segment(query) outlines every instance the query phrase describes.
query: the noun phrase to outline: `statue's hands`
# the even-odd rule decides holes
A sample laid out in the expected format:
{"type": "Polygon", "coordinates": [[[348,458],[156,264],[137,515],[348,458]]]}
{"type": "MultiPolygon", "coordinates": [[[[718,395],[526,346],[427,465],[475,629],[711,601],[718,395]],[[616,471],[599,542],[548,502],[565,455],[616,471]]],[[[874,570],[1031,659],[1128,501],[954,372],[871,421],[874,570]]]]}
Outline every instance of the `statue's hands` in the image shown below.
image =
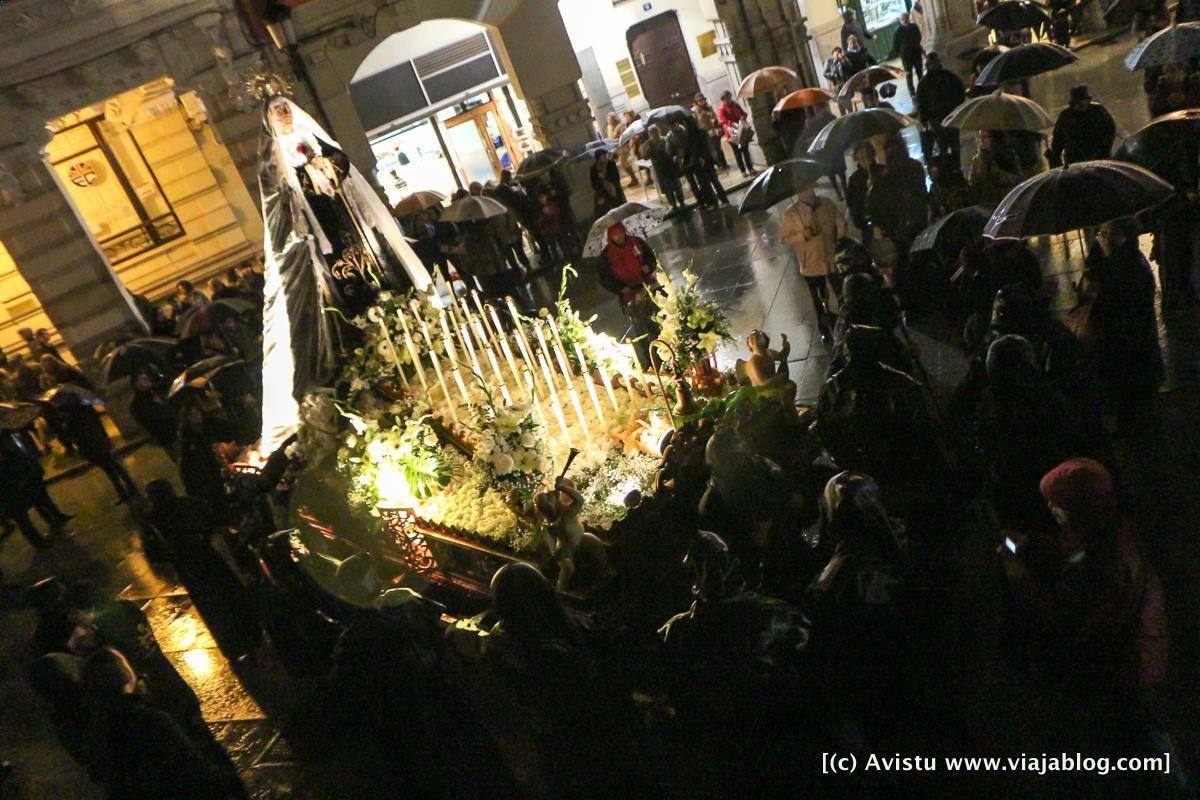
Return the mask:
{"type": "Polygon", "coordinates": [[[336,167],[328,157],[322,156],[317,156],[310,162],[312,167],[318,170],[334,185],[338,185],[339,179],[336,167]]]}

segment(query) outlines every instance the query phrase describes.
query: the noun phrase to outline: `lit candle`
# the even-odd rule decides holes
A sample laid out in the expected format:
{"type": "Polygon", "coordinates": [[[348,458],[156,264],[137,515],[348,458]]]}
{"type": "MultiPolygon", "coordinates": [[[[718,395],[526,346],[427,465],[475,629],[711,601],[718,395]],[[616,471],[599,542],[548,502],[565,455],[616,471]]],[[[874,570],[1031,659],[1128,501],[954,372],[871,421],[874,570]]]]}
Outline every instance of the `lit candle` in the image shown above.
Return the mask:
{"type": "MultiPolygon", "coordinates": [[[[484,384],[484,376],[473,345],[470,334],[465,326],[459,329],[460,339],[464,344],[468,352],[474,376],[480,384],[484,384]]],[[[484,387],[481,385],[481,392],[484,387]]]]}
{"type": "Polygon", "coordinates": [[[485,312],[481,298],[477,290],[472,289],[471,294],[473,302],[478,312],[479,319],[482,319],[484,328],[488,331],[490,337],[497,335],[497,333],[491,329],[491,324],[485,312]]]}
{"type": "MultiPolygon", "coordinates": [[[[495,307],[490,304],[486,304],[486,308],[493,322],[501,350],[514,381],[514,389],[523,389],[524,385],[518,372],[513,354],[508,340],[508,336],[501,324],[495,307]]],[[[532,395],[529,400],[532,401],[532,395]]]]}
{"type": "MultiPolygon", "coordinates": [[[[457,414],[454,401],[451,396],[435,350],[434,343],[423,315],[417,314],[416,318],[420,325],[421,330],[436,375],[444,396],[446,404],[449,408],[451,416],[454,422],[458,422],[457,414]]],[[[413,308],[415,314],[417,309],[413,308]]]]}
{"type": "Polygon", "coordinates": [[[523,356],[529,364],[532,369],[536,364],[533,353],[533,349],[527,336],[525,330],[521,315],[517,311],[515,304],[511,296],[505,298],[508,309],[514,323],[514,327],[518,334],[518,342],[521,348],[523,356]]]}
{"type": "Polygon", "coordinates": [[[543,354],[539,352],[538,360],[544,377],[549,388],[552,407],[557,421],[562,431],[566,443],[568,447],[572,444],[563,413],[562,408],[554,383],[548,362],[543,354]]]}
{"type": "Polygon", "coordinates": [[[470,397],[462,380],[458,365],[458,357],[448,325],[445,310],[441,308],[439,318],[442,331],[443,342],[449,361],[451,373],[459,390],[464,405],[469,405],[470,397]]]}
{"type": "Polygon", "coordinates": [[[511,406],[511,397],[509,397],[504,378],[500,371],[492,348],[478,317],[472,317],[471,322],[476,341],[481,352],[486,354],[496,380],[508,402],[511,406]]]}
{"type": "Polygon", "coordinates": [[[382,332],[384,338],[387,343],[390,355],[398,373],[402,379],[405,389],[410,389],[410,384],[399,361],[397,352],[389,330],[384,320],[379,318],[379,326],[382,332]]]}
{"type": "MultiPolygon", "coordinates": [[[[553,363],[553,357],[548,346],[540,325],[535,322],[532,326],[539,345],[538,355],[540,359],[543,355],[548,363],[553,363]]],[[[549,375],[553,380],[553,374],[549,375]]]]}
{"type": "Polygon", "coordinates": [[[420,358],[414,345],[413,341],[404,310],[399,310],[398,314],[403,330],[405,341],[412,360],[416,367],[416,373],[427,396],[429,392],[429,387],[420,358]]]}
{"type": "Polygon", "coordinates": [[[611,405],[615,414],[619,414],[619,407],[614,394],[611,383],[611,377],[605,364],[604,359],[598,349],[593,346],[593,350],[601,379],[611,405]]]}
{"type": "Polygon", "coordinates": [[[606,420],[595,389],[593,377],[590,371],[586,366],[586,362],[583,351],[577,340],[574,344],[575,352],[580,365],[584,383],[591,399],[599,420],[603,427],[607,427],[606,420]]]}

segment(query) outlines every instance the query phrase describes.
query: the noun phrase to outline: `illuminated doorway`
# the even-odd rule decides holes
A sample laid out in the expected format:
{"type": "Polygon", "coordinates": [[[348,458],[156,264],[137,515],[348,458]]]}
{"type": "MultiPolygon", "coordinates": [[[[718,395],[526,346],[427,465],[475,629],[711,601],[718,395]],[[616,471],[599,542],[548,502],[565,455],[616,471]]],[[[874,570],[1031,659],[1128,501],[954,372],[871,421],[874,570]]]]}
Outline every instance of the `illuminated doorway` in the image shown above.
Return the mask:
{"type": "Polygon", "coordinates": [[[454,155],[454,162],[463,183],[497,181],[502,170],[515,170],[520,160],[508,125],[488,93],[488,100],[446,119],[444,123],[447,133],[447,142],[454,155]]]}

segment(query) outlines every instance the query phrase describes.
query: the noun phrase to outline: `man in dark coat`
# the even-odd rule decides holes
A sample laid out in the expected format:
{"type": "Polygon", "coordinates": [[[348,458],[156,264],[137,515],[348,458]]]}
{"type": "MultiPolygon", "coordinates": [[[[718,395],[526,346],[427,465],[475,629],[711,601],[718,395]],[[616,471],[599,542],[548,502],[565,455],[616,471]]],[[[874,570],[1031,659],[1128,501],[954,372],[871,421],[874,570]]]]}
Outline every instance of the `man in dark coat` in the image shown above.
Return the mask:
{"type": "Polygon", "coordinates": [[[922,36],[920,28],[916,23],[912,21],[909,12],[901,14],[898,26],[894,34],[892,50],[900,59],[906,74],[906,81],[910,94],[915,94],[914,75],[919,82],[922,75],[922,65],[924,54],[921,44],[922,36]]]}
{"type": "Polygon", "coordinates": [[[864,48],[867,40],[876,38],[874,34],[868,33],[858,20],[856,12],[852,9],[846,9],[843,13],[843,24],[841,28],[841,48],[846,51],[848,41],[851,36],[857,36],[860,43],[864,48]]]}
{"type": "Polygon", "coordinates": [[[133,383],[135,393],[130,405],[130,412],[135,421],[147,431],[153,441],[173,456],[179,423],[177,414],[173,406],[169,403],[152,375],[144,372],[134,376],[133,383]]]}
{"type": "Polygon", "coordinates": [[[245,790],[230,764],[216,761],[170,716],[147,702],[144,686],[125,657],[114,648],[103,648],[89,658],[84,670],[84,685],[93,707],[89,738],[95,747],[96,757],[89,770],[107,789],[114,800],[173,797],[182,800],[223,800],[245,796],[245,790]]]}
{"type": "MultiPolygon", "coordinates": [[[[966,99],[966,90],[963,81],[955,74],[944,67],[937,53],[931,52],[926,57],[926,72],[919,84],[916,101],[917,115],[943,154],[952,154],[953,162],[960,165],[960,141],[959,130],[942,126],[943,119],[966,99]]],[[[931,162],[931,144],[927,147],[927,137],[923,135],[922,141],[926,163],[931,162]]]]}
{"type": "Polygon", "coordinates": [[[1081,84],[1071,88],[1069,106],[1061,112],[1055,124],[1051,144],[1047,154],[1050,165],[1055,167],[1084,161],[1109,158],[1117,129],[1112,116],[1103,105],[1093,100],[1086,85],[1081,84]]]}
{"type": "Polygon", "coordinates": [[[118,497],[118,505],[140,496],[140,489],[115,453],[114,445],[98,413],[85,399],[73,399],[51,408],[50,418],[57,428],[67,435],[81,457],[104,472],[112,484],[118,497]]]}
{"type": "Polygon", "coordinates": [[[51,540],[39,532],[29,517],[29,510],[36,510],[54,533],[62,532],[71,517],[59,509],[46,490],[44,482],[44,471],[39,461],[38,454],[30,447],[26,438],[15,432],[0,432],[0,486],[4,487],[0,494],[0,517],[14,523],[22,534],[35,549],[48,549],[52,544],[51,540]]]}

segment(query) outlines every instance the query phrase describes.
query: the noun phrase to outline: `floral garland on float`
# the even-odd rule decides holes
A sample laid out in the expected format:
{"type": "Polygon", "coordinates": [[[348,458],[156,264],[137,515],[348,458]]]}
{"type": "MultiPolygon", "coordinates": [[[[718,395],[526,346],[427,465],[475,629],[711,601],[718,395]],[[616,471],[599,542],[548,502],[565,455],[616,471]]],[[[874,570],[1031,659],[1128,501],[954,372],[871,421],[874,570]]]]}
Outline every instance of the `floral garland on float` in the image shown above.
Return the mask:
{"type": "MultiPolygon", "coordinates": [[[[661,477],[663,446],[674,425],[667,407],[674,389],[671,375],[657,380],[639,370],[631,346],[597,331],[561,296],[553,312],[531,317],[521,314],[509,298],[492,305],[473,292],[448,302],[382,292],[376,304],[353,321],[362,337],[345,364],[335,397],[303,405],[301,447],[309,463],[319,452],[336,451],[335,463],[352,510],[365,517],[382,517],[384,536],[423,540],[419,562],[425,566],[451,559],[438,543],[452,539],[489,553],[536,560],[549,558],[552,522],[539,515],[536,498],[554,487],[571,459],[568,478],[583,499],[579,516],[587,529],[602,534],[618,524],[642,498],[652,497],[661,477]],[[343,419],[339,442],[329,444],[331,407],[343,419]]],[[[669,291],[660,313],[681,318],[664,325],[664,334],[690,366],[708,358],[728,337],[728,322],[715,304],[700,297],[693,276],[685,272],[685,285],[669,291]]]]}

